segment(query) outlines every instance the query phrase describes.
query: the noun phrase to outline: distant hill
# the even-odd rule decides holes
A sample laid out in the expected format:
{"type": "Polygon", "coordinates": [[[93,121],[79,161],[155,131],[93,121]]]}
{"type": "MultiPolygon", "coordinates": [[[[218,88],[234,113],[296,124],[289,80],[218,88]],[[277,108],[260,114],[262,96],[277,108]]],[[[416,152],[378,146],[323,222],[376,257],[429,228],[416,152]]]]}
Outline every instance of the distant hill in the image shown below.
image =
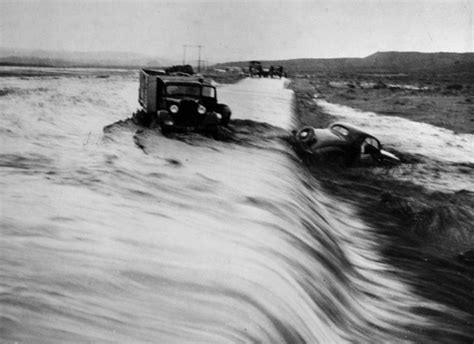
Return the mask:
{"type": "Polygon", "coordinates": [[[386,68],[390,70],[405,70],[412,71],[435,70],[466,71],[474,71],[474,53],[447,53],[443,52],[433,53],[407,52],[378,52],[365,58],[364,61],[367,65],[373,68],[386,68]]]}
{"type": "MultiPolygon", "coordinates": [[[[277,65],[282,65],[288,73],[294,74],[329,72],[405,73],[422,72],[435,73],[452,72],[474,75],[474,53],[447,53],[443,52],[433,53],[409,52],[378,52],[363,58],[308,58],[284,60],[272,60],[262,61],[264,66],[277,65]]],[[[152,67],[163,67],[181,63],[178,61],[164,58],[147,56],[143,54],[126,52],[74,52],[22,49],[0,48],[0,65],[14,65],[60,67],[114,67],[129,68],[152,67]]],[[[248,61],[238,61],[217,64],[213,68],[223,68],[231,66],[248,67],[248,61]]]]}
{"type": "Polygon", "coordinates": [[[56,67],[123,67],[127,68],[146,67],[157,67],[173,65],[177,61],[161,58],[156,58],[142,54],[123,52],[76,52],[56,51],[36,50],[4,48],[0,48],[0,65],[22,65],[33,66],[56,67]]]}
{"type": "MultiPolygon", "coordinates": [[[[295,73],[336,72],[341,71],[346,72],[353,71],[395,73],[414,72],[455,72],[474,73],[474,53],[446,53],[442,52],[436,53],[404,52],[378,52],[363,58],[329,58],[325,59],[315,58],[307,58],[301,59],[261,61],[264,66],[277,65],[281,65],[290,73],[295,73]]],[[[224,68],[230,66],[248,67],[248,61],[233,62],[217,64],[215,68],[224,68]]]]}

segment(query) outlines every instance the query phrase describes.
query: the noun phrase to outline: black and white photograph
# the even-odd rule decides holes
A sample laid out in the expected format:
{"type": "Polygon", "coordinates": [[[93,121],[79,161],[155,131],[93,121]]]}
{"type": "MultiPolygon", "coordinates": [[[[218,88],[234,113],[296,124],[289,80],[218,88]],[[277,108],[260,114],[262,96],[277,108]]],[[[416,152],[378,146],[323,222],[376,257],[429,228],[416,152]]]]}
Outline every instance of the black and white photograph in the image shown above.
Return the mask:
{"type": "Polygon", "coordinates": [[[175,0],[0,0],[0,344],[118,343],[205,344],[474,343],[474,0],[175,0]]]}

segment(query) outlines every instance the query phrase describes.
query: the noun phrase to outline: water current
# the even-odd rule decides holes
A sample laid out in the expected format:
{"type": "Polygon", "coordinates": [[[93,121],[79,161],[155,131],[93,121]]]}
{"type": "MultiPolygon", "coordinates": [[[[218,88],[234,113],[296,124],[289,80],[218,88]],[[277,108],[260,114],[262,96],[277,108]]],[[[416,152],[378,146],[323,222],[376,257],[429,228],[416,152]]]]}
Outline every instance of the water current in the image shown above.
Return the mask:
{"type": "Polygon", "coordinates": [[[454,191],[465,190],[474,191],[474,180],[472,176],[474,165],[474,135],[457,133],[447,129],[394,116],[384,116],[372,112],[360,111],[347,106],[333,104],[321,99],[315,99],[316,103],[327,113],[343,121],[347,121],[365,129],[380,139],[385,146],[404,152],[410,153],[417,156],[417,163],[403,164],[391,171],[398,179],[407,180],[422,185],[429,189],[437,191],[454,191]]]}
{"type": "Polygon", "coordinates": [[[263,122],[270,124],[248,144],[221,142],[197,135],[181,140],[163,137],[158,131],[140,128],[129,122],[111,124],[131,116],[137,105],[137,78],[127,74],[98,79],[92,72],[81,76],[2,77],[0,172],[1,207],[0,212],[0,338],[1,342],[46,343],[85,342],[220,343],[357,343],[418,342],[433,339],[424,334],[435,328],[454,333],[449,325],[433,323],[414,308],[462,315],[416,295],[401,278],[403,274],[385,262],[379,253],[379,245],[386,239],[356,217],[353,209],[321,191],[319,184],[301,166],[291,149],[280,136],[292,126],[292,92],[285,88],[285,80],[244,80],[235,85],[218,87],[218,97],[233,109],[233,118],[251,120],[256,128],[263,122]]]}

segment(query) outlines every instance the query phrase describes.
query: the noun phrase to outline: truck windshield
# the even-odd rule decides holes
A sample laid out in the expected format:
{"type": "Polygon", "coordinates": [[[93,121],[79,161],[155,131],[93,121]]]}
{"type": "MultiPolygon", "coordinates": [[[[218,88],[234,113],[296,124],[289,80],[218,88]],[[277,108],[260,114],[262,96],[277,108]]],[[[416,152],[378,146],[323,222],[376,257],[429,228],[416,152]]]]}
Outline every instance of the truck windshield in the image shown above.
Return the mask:
{"type": "Polygon", "coordinates": [[[169,95],[183,95],[194,96],[199,97],[201,94],[201,88],[199,85],[179,84],[175,84],[171,85],[167,85],[166,89],[166,93],[169,95]]]}
{"type": "Polygon", "coordinates": [[[202,91],[202,96],[205,97],[215,98],[215,88],[213,87],[203,86],[202,91]]]}

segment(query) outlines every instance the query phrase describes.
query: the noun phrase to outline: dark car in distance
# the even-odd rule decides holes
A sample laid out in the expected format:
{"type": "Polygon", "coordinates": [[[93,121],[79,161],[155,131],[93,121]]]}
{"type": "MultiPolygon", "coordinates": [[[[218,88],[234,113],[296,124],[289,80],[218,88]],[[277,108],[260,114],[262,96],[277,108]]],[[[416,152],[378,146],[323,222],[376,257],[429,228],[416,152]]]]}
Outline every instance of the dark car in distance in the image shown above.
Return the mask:
{"type": "Polygon", "coordinates": [[[190,76],[163,75],[157,71],[144,69],[140,73],[139,102],[142,107],[142,111],[137,112],[134,117],[135,121],[146,126],[159,126],[163,133],[173,131],[188,130],[205,131],[216,134],[219,126],[227,126],[230,120],[231,114],[230,108],[226,105],[218,102],[216,88],[209,82],[205,81],[202,77],[190,76]]]}
{"type": "Polygon", "coordinates": [[[372,135],[359,128],[346,123],[337,122],[324,129],[318,129],[311,127],[306,127],[294,132],[294,139],[298,148],[304,153],[314,158],[317,162],[326,163],[343,167],[355,165],[368,165],[378,163],[396,163],[400,161],[395,155],[382,149],[380,141],[372,135]]]}

